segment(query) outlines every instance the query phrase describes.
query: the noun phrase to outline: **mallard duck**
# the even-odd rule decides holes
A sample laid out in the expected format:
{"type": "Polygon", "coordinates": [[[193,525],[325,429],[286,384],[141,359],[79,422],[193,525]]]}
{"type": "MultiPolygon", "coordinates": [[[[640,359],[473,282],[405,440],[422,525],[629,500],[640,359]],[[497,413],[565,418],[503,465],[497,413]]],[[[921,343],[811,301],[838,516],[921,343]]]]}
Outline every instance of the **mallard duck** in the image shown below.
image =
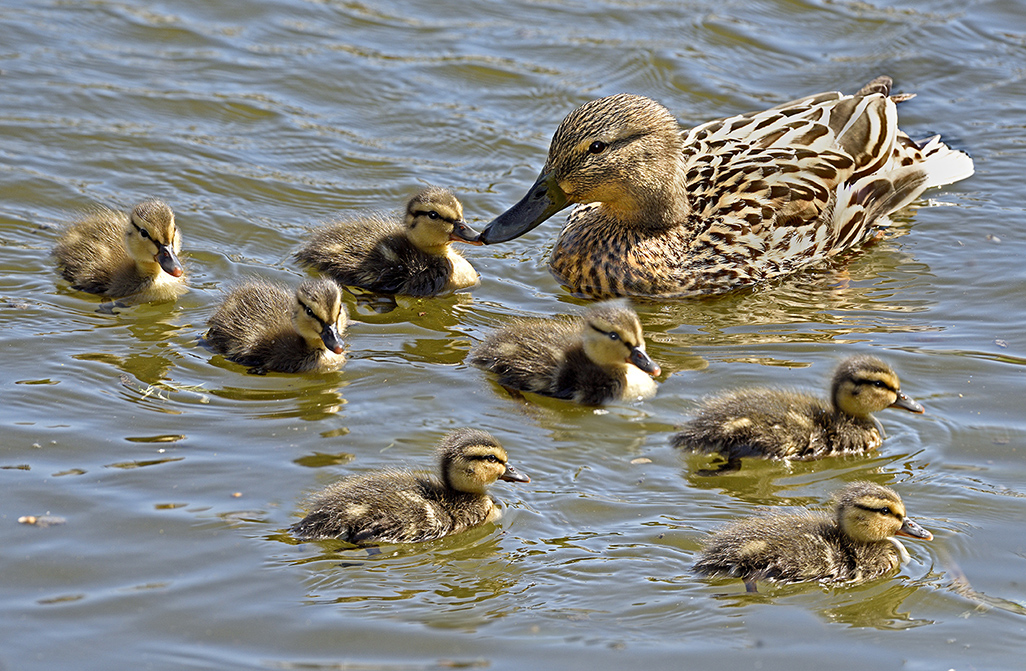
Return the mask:
{"type": "Polygon", "coordinates": [[[449,190],[430,186],[409,200],[403,220],[377,213],[322,226],[295,255],[299,262],[331,277],[341,284],[383,294],[401,294],[413,296],[436,296],[475,286],[479,280],[477,272],[451,245],[452,240],[473,239],[477,234],[464,222],[461,204],[449,190]]]}
{"type": "Polygon", "coordinates": [[[867,581],[884,575],[911,558],[896,535],[931,540],[932,534],[907,517],[901,498],[892,489],[870,482],[853,482],[835,494],[835,516],[820,513],[770,514],[739,520],[712,535],[694,569],[699,573],[743,578],[749,591],[755,591],[756,580],[769,580],[786,583],[817,581],[826,583],[867,581]]]}
{"type": "Polygon", "coordinates": [[[805,393],[767,388],[743,389],[707,400],[694,418],[670,439],[674,446],[695,450],[721,452],[730,459],[746,456],[761,456],[785,459],[812,459],[830,455],[864,452],[879,448],[884,435],[871,413],[890,407],[903,409],[915,413],[924,413],[924,407],[900,390],[899,378],[887,364],[873,356],[853,356],[843,361],[837,368],[833,377],[829,402],[805,393]]]}
{"type": "Polygon", "coordinates": [[[259,280],[250,280],[231,290],[209,320],[205,339],[210,348],[232,361],[252,367],[252,372],[274,371],[287,373],[335,370],[344,363],[342,334],[347,326],[347,314],[341,299],[341,291],[335,283],[326,279],[306,280],[292,293],[274,284],[259,280]]]}
{"type": "Polygon", "coordinates": [[[446,435],[437,447],[439,478],[403,470],[388,470],[350,477],[330,485],[311,500],[311,512],[289,529],[300,540],[336,539],[355,544],[386,543],[412,543],[433,540],[497,520],[502,514],[494,500],[486,493],[487,487],[499,479],[512,482],[530,482],[530,478],[516,470],[508,461],[507,453],[493,436],[482,430],[460,428],[446,435]]]}
{"type": "Polygon", "coordinates": [[[635,312],[624,300],[612,300],[593,305],[583,316],[565,316],[552,319],[539,318],[515,320],[492,333],[470,353],[468,361],[474,366],[497,373],[501,385],[520,391],[527,391],[588,405],[598,405],[609,401],[645,398],[655,395],[656,385],[651,376],[660,375],[660,367],[647,355],[641,325],[635,312]]]}
{"type": "Polygon", "coordinates": [[[970,157],[943,144],[938,137],[917,144],[897,128],[896,104],[912,95],[890,96],[891,78],[879,77],[852,96],[834,92],[808,96],[767,110],[709,122],[685,131],[665,107],[644,96],[621,94],[591,101],[571,112],[555,131],[544,168],[526,196],[485,228],[477,240],[489,244],[510,240],[526,233],[563,208],[576,203],[550,255],[552,273],[574,293],[598,298],[623,295],[670,297],[720,293],[780,276],[828,258],[870,237],[876,226],[887,224],[886,215],[909,204],[925,189],[965,179],[974,172],[970,157]]]}
{"type": "Polygon", "coordinates": [[[173,210],[160,200],[149,200],[138,204],[127,214],[101,206],[68,226],[53,252],[63,276],[76,289],[113,298],[129,298],[134,302],[152,302],[174,300],[187,290],[184,269],[178,257],[181,245],[181,236],[176,226],[173,210]]]}

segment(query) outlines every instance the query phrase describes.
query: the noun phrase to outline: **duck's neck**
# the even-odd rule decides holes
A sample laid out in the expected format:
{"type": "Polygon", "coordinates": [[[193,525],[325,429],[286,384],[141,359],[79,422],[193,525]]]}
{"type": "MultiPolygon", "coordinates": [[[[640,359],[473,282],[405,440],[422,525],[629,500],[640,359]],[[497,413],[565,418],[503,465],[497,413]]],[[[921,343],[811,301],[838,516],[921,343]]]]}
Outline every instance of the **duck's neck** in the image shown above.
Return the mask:
{"type": "Polygon", "coordinates": [[[687,221],[691,211],[683,174],[676,161],[671,171],[655,171],[645,174],[640,172],[632,176],[632,180],[616,198],[602,203],[601,208],[609,216],[620,222],[635,228],[657,231],[670,229],[682,225],[687,221]]]}

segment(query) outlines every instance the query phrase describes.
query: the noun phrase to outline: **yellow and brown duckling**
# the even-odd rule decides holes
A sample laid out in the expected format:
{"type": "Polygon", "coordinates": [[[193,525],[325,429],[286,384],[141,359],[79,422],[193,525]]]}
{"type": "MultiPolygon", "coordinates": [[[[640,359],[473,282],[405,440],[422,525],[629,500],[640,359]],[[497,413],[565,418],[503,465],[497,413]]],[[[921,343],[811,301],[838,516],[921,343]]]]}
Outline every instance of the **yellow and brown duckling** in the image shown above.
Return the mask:
{"type": "Polygon", "coordinates": [[[593,305],[583,316],[565,316],[552,319],[537,318],[516,320],[492,333],[470,353],[468,361],[475,366],[496,373],[500,384],[512,389],[535,393],[588,405],[597,405],[612,401],[645,398],[655,395],[656,384],[652,377],[660,374],[660,367],[647,355],[642,329],[636,313],[625,300],[612,300],[593,305]]]}
{"type": "Polygon", "coordinates": [[[516,470],[508,461],[507,453],[493,436],[481,430],[461,428],[446,435],[437,447],[439,478],[403,470],[388,470],[346,478],[329,486],[313,498],[309,514],[289,529],[300,540],[336,539],[355,544],[392,543],[412,543],[433,540],[497,520],[502,511],[485,490],[497,480],[527,483],[530,478],[516,470]]]}
{"type": "Polygon", "coordinates": [[[327,279],[306,280],[292,293],[274,284],[259,280],[250,280],[231,290],[209,320],[205,340],[211,349],[232,361],[251,367],[251,372],[261,373],[272,371],[288,373],[335,370],[345,362],[342,337],[347,325],[347,315],[338,285],[327,279]]]}
{"type": "Polygon", "coordinates": [[[719,293],[781,276],[830,257],[872,236],[875,226],[887,224],[886,215],[909,204],[927,188],[956,182],[973,174],[973,161],[964,153],[950,149],[936,137],[918,144],[897,128],[896,104],[912,95],[890,96],[891,78],[879,77],[853,95],[830,92],[806,97],[763,111],[712,121],[686,131],[660,103],[642,96],[621,94],[588,102],[570,113],[555,131],[544,168],[526,196],[487,226],[477,240],[490,245],[522,236],[565,207],[575,204],[549,258],[553,274],[574,293],[599,298],[628,295],[672,297],[719,293]]]}
{"type": "Polygon", "coordinates": [[[100,207],[68,226],[53,252],[63,276],[76,289],[115,299],[125,298],[135,302],[153,302],[173,300],[187,290],[185,274],[178,256],[181,245],[181,235],[176,226],[173,210],[160,200],[149,200],[138,204],[128,214],[100,207]]]}
{"type": "Polygon", "coordinates": [[[726,526],[711,537],[694,568],[698,573],[741,578],[749,591],[755,591],[757,580],[766,580],[787,583],[818,581],[825,583],[862,582],[885,575],[910,559],[908,552],[895,535],[931,540],[932,534],[907,517],[902,500],[892,489],[870,482],[853,482],[835,495],[835,512],[833,516],[821,513],[769,514],[740,520],[726,526]]]}
{"type": "Polygon", "coordinates": [[[344,286],[351,286],[382,294],[400,294],[414,296],[432,296],[449,293],[474,286],[479,282],[479,276],[467,260],[452,247],[451,241],[477,237],[463,219],[462,205],[448,189],[428,187],[409,200],[403,219],[378,213],[328,224],[315,231],[313,237],[294,255],[300,263],[325,274],[344,286]]]}
{"type": "Polygon", "coordinates": [[[836,370],[832,382],[829,402],[806,393],[766,388],[743,389],[706,400],[696,416],[682,427],[670,440],[674,446],[698,451],[719,452],[729,459],[751,456],[804,460],[833,455],[867,452],[882,445],[883,435],[872,413],[891,407],[918,413],[925,412],[923,407],[901,391],[899,378],[887,364],[873,356],[854,356],[843,361],[836,370]]]}

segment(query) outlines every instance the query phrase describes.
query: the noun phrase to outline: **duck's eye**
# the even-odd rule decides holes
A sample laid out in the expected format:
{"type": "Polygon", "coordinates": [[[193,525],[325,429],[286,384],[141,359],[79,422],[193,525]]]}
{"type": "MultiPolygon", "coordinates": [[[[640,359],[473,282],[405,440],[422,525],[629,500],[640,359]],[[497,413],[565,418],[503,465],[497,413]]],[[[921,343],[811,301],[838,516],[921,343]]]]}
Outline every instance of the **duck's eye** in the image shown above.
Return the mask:
{"type": "Polygon", "coordinates": [[[879,388],[885,388],[886,384],[881,380],[877,380],[873,382],[873,385],[879,388]]]}
{"type": "Polygon", "coordinates": [[[149,233],[144,229],[140,227],[137,227],[138,230],[141,237],[145,239],[149,239],[150,237],[149,233]]]}
{"type": "Polygon", "coordinates": [[[310,307],[308,306],[304,306],[306,314],[311,317],[315,317],[314,313],[310,307]]]}
{"type": "Polygon", "coordinates": [[[607,334],[610,339],[611,340],[615,342],[616,341],[620,340],[620,338],[618,334],[614,332],[611,332],[607,334]]]}
{"type": "Polygon", "coordinates": [[[440,218],[440,215],[435,211],[430,211],[426,213],[427,217],[433,220],[436,220],[440,218]]]}
{"type": "Polygon", "coordinates": [[[595,141],[589,146],[588,151],[592,154],[600,154],[608,147],[607,143],[600,141],[595,141]]]}
{"type": "Polygon", "coordinates": [[[493,463],[501,463],[500,459],[495,455],[487,455],[486,458],[489,461],[493,463]]]}

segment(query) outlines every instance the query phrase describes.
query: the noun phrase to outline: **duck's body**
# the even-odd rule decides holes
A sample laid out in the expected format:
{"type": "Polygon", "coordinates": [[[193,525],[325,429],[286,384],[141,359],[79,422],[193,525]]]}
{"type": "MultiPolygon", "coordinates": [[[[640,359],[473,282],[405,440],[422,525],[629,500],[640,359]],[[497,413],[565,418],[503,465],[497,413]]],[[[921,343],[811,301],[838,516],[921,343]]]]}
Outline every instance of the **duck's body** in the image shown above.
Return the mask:
{"type": "Polygon", "coordinates": [[[137,204],[129,214],[100,207],[68,226],[53,252],[64,278],[76,289],[115,299],[130,299],[133,303],[172,301],[187,290],[185,272],[178,258],[182,238],[176,226],[173,211],[166,203],[155,199],[137,204]]]}
{"type": "Polygon", "coordinates": [[[566,206],[577,202],[556,242],[549,262],[554,275],[575,293],[599,298],[625,295],[671,297],[719,293],[784,275],[839,253],[867,239],[890,213],[910,204],[924,189],[961,180],[973,174],[972,159],[933,138],[919,146],[897,128],[896,103],[912,96],[889,96],[891,79],[881,76],[853,95],[830,92],[799,99],[765,111],[710,122],[684,131],[666,108],[645,97],[622,94],[589,102],[566,116],[553,138],[545,168],[525,198],[490,224],[477,239],[490,245],[524,234],[566,206]]]}
{"type": "Polygon", "coordinates": [[[675,446],[698,451],[720,452],[729,459],[752,456],[799,460],[870,451],[879,447],[883,439],[878,425],[871,413],[890,407],[901,408],[914,413],[924,412],[922,406],[901,392],[899,378],[888,365],[873,356],[854,356],[841,363],[834,374],[829,401],[801,392],[762,388],[740,390],[709,399],[704,402],[695,418],[686,423],[670,440],[675,446]]]}
{"type": "Polygon", "coordinates": [[[848,485],[836,494],[835,515],[805,512],[789,515],[763,515],[731,523],[713,535],[695,566],[697,572],[709,575],[721,575],[742,578],[752,592],[758,579],[787,583],[817,581],[829,583],[866,581],[885,575],[909,559],[908,550],[893,536],[899,535],[930,540],[932,535],[906,516],[903,502],[893,490],[870,482],[856,482],[848,485]]]}
{"type": "Polygon", "coordinates": [[[289,530],[301,540],[336,539],[355,544],[384,543],[411,543],[433,540],[497,520],[502,512],[485,490],[498,479],[514,482],[530,482],[529,478],[508,464],[506,452],[490,433],[473,429],[459,429],[445,436],[438,448],[440,478],[401,470],[390,470],[343,479],[325,489],[312,500],[310,513],[289,530]]]}
{"type": "Polygon", "coordinates": [[[452,193],[445,189],[429,187],[410,200],[403,219],[378,213],[325,225],[316,231],[313,236],[295,255],[299,262],[331,277],[339,284],[356,287],[382,294],[400,294],[414,296],[432,296],[446,294],[477,285],[479,278],[477,272],[451,245],[451,241],[477,236],[463,221],[462,206],[452,193]],[[461,231],[462,237],[453,234],[461,231]]]}
{"type": "Polygon", "coordinates": [[[468,361],[475,366],[496,373],[501,384],[516,390],[536,393],[588,405],[596,405],[612,401],[645,398],[655,395],[656,385],[651,376],[659,375],[660,368],[647,356],[642,330],[636,314],[624,301],[608,301],[592,306],[583,317],[567,316],[551,319],[528,319],[516,320],[492,333],[470,353],[468,361]]]}
{"type": "Polygon", "coordinates": [[[335,370],[344,363],[342,335],[347,325],[347,317],[338,286],[330,280],[306,280],[292,293],[276,285],[261,280],[250,280],[231,290],[209,320],[206,341],[213,350],[230,360],[251,367],[254,372],[278,371],[288,373],[335,370]]]}

